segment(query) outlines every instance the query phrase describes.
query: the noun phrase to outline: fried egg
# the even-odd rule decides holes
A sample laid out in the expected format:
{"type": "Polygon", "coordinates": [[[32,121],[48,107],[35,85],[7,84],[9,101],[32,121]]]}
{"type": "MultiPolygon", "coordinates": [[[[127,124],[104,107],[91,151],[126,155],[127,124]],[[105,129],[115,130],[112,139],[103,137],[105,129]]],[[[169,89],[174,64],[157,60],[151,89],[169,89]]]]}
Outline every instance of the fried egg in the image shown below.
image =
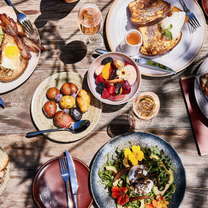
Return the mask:
{"type": "Polygon", "coordinates": [[[20,57],[19,49],[18,49],[17,45],[9,43],[7,43],[5,47],[2,50],[1,63],[1,67],[8,69],[15,70],[16,70],[18,66],[18,62],[20,57]]]}

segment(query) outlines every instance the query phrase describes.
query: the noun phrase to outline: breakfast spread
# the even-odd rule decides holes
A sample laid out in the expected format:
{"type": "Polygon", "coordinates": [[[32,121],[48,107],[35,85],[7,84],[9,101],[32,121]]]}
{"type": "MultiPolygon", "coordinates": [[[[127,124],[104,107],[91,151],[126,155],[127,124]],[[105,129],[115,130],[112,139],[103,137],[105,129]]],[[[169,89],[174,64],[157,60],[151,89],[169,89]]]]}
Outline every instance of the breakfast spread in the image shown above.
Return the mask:
{"type": "Polygon", "coordinates": [[[75,121],[77,121],[81,120],[82,116],[82,114],[86,112],[89,108],[90,107],[91,95],[85,90],[84,89],[78,90],[78,87],[73,83],[69,82],[65,82],[61,87],[60,90],[55,87],[52,87],[47,90],[46,95],[48,99],[49,100],[45,102],[43,106],[43,112],[47,118],[49,118],[53,119],[55,126],[69,128],[71,124],[75,121]]]}
{"type": "Polygon", "coordinates": [[[2,13],[4,14],[0,14],[0,18],[1,22],[0,25],[1,29],[0,34],[1,43],[0,60],[0,81],[3,82],[11,82],[15,80],[23,74],[27,67],[30,60],[32,56],[30,52],[37,53],[41,50],[43,50],[43,47],[37,42],[27,37],[25,32],[22,26],[7,15],[8,14],[2,13]]]}
{"type": "Polygon", "coordinates": [[[147,147],[142,148],[141,146],[132,145],[131,146],[121,150],[116,149],[116,155],[110,157],[110,153],[106,156],[107,160],[105,164],[100,167],[99,171],[99,175],[101,182],[108,189],[110,196],[116,200],[117,208],[132,208],[136,207],[143,208],[150,208],[155,207],[166,208],[176,189],[174,171],[170,158],[164,154],[163,150],[159,150],[157,146],[151,148],[147,147]]]}
{"type": "Polygon", "coordinates": [[[208,98],[208,73],[207,73],[205,74],[201,77],[200,84],[200,86],[203,91],[208,98]]]}
{"type": "Polygon", "coordinates": [[[108,99],[112,101],[118,101],[124,99],[131,91],[131,86],[136,82],[137,76],[137,72],[134,66],[122,60],[115,60],[114,61],[112,57],[107,57],[102,60],[100,65],[96,68],[95,73],[96,92],[100,94],[102,99],[108,99]]]}
{"type": "Polygon", "coordinates": [[[171,51],[176,45],[180,42],[182,35],[181,29],[186,21],[188,20],[188,16],[183,12],[175,6],[171,10],[171,4],[162,0],[150,0],[148,1],[138,0],[130,3],[129,7],[131,14],[131,21],[134,25],[136,21],[138,22],[137,26],[139,26],[138,30],[139,30],[142,35],[143,42],[140,48],[140,53],[144,55],[151,56],[161,55],[171,51]],[[144,8],[148,11],[144,19],[142,16],[144,8]]]}

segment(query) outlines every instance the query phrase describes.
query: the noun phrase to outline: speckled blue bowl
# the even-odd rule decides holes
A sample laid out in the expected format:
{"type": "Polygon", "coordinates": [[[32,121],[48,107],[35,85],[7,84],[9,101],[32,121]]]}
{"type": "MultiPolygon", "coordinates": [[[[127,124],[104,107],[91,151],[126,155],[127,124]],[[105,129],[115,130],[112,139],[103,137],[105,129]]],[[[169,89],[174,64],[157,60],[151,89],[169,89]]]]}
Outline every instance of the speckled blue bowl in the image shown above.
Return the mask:
{"type": "Polygon", "coordinates": [[[115,155],[115,151],[117,147],[120,149],[124,149],[129,146],[129,141],[133,145],[139,145],[143,147],[149,147],[158,146],[159,150],[163,149],[165,155],[169,156],[176,171],[175,174],[176,191],[170,201],[168,208],[178,208],[182,201],[185,193],[186,185],[186,180],[185,171],[182,163],[177,153],[170,144],[161,138],[153,134],[142,132],[135,132],[131,133],[128,133],[117,136],[108,141],[99,151],[95,157],[92,166],[90,174],[90,182],[91,190],[93,197],[94,201],[95,201],[99,208],[116,208],[116,204],[114,199],[108,194],[107,189],[105,189],[104,185],[101,185],[100,180],[98,173],[99,168],[106,162],[105,156],[109,153],[112,155],[115,155]]]}

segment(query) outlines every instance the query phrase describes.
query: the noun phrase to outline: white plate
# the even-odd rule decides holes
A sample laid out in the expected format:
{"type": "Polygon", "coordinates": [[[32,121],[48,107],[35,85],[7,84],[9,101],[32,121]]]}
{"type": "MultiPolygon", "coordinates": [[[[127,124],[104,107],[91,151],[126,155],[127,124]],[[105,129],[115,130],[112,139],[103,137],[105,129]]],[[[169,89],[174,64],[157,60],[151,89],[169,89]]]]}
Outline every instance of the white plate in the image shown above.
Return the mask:
{"type": "MultiPolygon", "coordinates": [[[[178,72],[182,70],[192,63],[202,49],[206,35],[206,23],[204,15],[201,9],[196,0],[186,0],[187,7],[194,13],[198,20],[201,25],[195,32],[190,34],[189,29],[188,23],[185,24],[182,29],[182,38],[178,45],[170,52],[162,56],[152,57],[145,57],[159,63],[160,63],[169,67],[178,72]]],[[[109,12],[107,19],[106,30],[107,38],[111,51],[120,51],[119,46],[120,43],[123,39],[127,31],[131,29],[139,29],[130,22],[130,12],[128,8],[128,4],[133,0],[115,0],[109,12]]],[[[150,76],[158,77],[170,75],[170,73],[152,69],[144,67],[140,67],[140,70],[143,75],[150,76]]],[[[173,6],[177,6],[178,8],[182,9],[182,7],[178,0],[165,0],[173,6]]]]}
{"type": "MultiPolygon", "coordinates": [[[[208,101],[202,91],[196,79],[195,78],[194,85],[194,91],[197,103],[199,107],[202,112],[206,117],[207,119],[208,117],[208,101]]],[[[198,70],[196,76],[200,76],[204,74],[208,73],[208,67],[207,69],[208,61],[208,57],[201,65],[198,70]]]]}
{"type": "MultiPolygon", "coordinates": [[[[46,97],[46,92],[48,88],[53,87],[57,87],[59,90],[63,84],[68,81],[73,83],[77,85],[79,91],[82,88],[86,89],[86,86],[84,86],[83,77],[80,75],[76,73],[72,72],[63,72],[61,73],[55,74],[45,79],[37,88],[34,94],[31,105],[31,112],[33,120],[36,126],[39,130],[51,129],[53,129],[57,128],[53,125],[53,120],[46,117],[43,113],[42,108],[44,104],[48,99],[46,97]]],[[[91,103],[89,108],[88,111],[84,113],[82,119],[86,119],[90,120],[90,126],[84,131],[80,133],[76,134],[72,134],[71,132],[65,131],[60,132],[60,131],[56,132],[44,133],[46,136],[53,140],[60,142],[71,142],[76,141],[82,138],[92,131],[96,125],[99,120],[101,113],[102,109],[102,103],[98,100],[91,94],[91,103]]]]}
{"type": "MultiPolygon", "coordinates": [[[[6,168],[5,173],[3,177],[3,180],[0,184],[0,196],[2,195],[5,190],[10,178],[10,162],[9,162],[6,168]]],[[[8,156],[4,148],[0,146],[0,159],[7,159],[8,157],[8,156]]]]}
{"type": "MultiPolygon", "coordinates": [[[[31,75],[35,69],[38,63],[40,55],[40,51],[39,53],[33,53],[31,52],[32,57],[31,58],[27,67],[27,68],[23,74],[17,79],[11,82],[5,83],[0,82],[0,94],[3,93],[5,93],[12,90],[16,88],[25,82],[31,75]]],[[[5,6],[0,8],[0,13],[5,13],[13,19],[15,20],[13,21],[17,21],[16,15],[11,6],[5,6]]],[[[38,37],[36,37],[40,40],[38,32],[37,33],[38,37]]]]}

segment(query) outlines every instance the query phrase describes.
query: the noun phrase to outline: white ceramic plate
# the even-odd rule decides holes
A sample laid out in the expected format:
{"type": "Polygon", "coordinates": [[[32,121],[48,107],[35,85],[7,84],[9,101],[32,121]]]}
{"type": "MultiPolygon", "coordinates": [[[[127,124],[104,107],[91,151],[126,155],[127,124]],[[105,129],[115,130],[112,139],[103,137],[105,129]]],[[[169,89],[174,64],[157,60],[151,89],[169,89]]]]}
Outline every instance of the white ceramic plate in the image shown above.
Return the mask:
{"type": "MultiPolygon", "coordinates": [[[[89,91],[86,86],[84,86],[83,80],[82,76],[76,73],[72,72],[63,72],[61,73],[55,74],[45,79],[37,88],[34,94],[31,104],[31,112],[33,120],[36,126],[39,130],[53,129],[56,128],[53,124],[53,120],[51,119],[46,118],[46,117],[43,113],[42,108],[44,104],[48,99],[46,97],[46,92],[48,88],[53,87],[57,87],[59,90],[63,84],[68,81],[73,83],[77,85],[79,91],[82,88],[87,90],[89,91]]],[[[99,120],[101,113],[102,109],[102,103],[98,100],[92,95],[91,96],[91,103],[89,108],[87,112],[84,113],[82,119],[86,119],[90,120],[90,126],[84,131],[78,134],[72,134],[71,132],[65,131],[59,131],[55,132],[45,133],[44,134],[51,139],[60,142],[72,142],[78,140],[82,138],[92,131],[99,120]]]]}
{"type": "MultiPolygon", "coordinates": [[[[0,184],[0,196],[2,195],[5,190],[10,178],[10,162],[9,162],[6,168],[5,173],[3,177],[3,180],[0,184]]],[[[8,156],[4,148],[0,146],[0,159],[7,159],[8,157],[8,156]]]]}
{"type": "MultiPolygon", "coordinates": [[[[206,34],[206,23],[204,15],[201,9],[196,0],[184,0],[188,8],[194,13],[201,25],[201,27],[197,29],[194,33],[190,33],[188,23],[185,24],[182,29],[182,38],[178,45],[170,52],[162,56],[152,57],[145,57],[159,63],[160,63],[169,67],[178,72],[182,70],[192,63],[197,56],[201,50],[204,43],[205,38],[206,34]]],[[[111,51],[120,51],[119,44],[123,39],[127,31],[131,29],[139,29],[130,22],[130,12],[128,8],[128,4],[133,0],[115,0],[109,12],[107,19],[106,30],[107,38],[111,51]]],[[[142,74],[147,76],[151,76],[158,77],[170,75],[170,73],[152,69],[144,67],[139,67],[142,74]]],[[[178,0],[165,0],[173,6],[177,6],[178,8],[182,9],[182,7],[178,0]]],[[[137,55],[144,57],[140,54],[137,55]]]]}
{"type": "MultiPolygon", "coordinates": [[[[5,83],[0,82],[0,94],[3,93],[5,93],[12,90],[16,88],[25,82],[31,75],[35,69],[38,63],[40,55],[40,51],[39,53],[31,53],[32,56],[27,67],[27,68],[23,74],[17,79],[11,82],[5,83]]],[[[5,13],[9,16],[15,20],[13,21],[17,21],[16,15],[11,6],[5,6],[0,8],[0,13],[5,13]]],[[[38,37],[36,37],[40,40],[38,32],[37,33],[38,37]]]]}
{"type": "MultiPolygon", "coordinates": [[[[195,78],[194,85],[194,91],[197,103],[199,107],[202,112],[206,117],[207,119],[208,117],[208,100],[205,96],[205,95],[202,91],[196,79],[195,78]]],[[[201,65],[198,70],[196,76],[200,77],[201,76],[207,73],[208,73],[208,66],[207,68],[208,62],[208,57],[201,65]]]]}

